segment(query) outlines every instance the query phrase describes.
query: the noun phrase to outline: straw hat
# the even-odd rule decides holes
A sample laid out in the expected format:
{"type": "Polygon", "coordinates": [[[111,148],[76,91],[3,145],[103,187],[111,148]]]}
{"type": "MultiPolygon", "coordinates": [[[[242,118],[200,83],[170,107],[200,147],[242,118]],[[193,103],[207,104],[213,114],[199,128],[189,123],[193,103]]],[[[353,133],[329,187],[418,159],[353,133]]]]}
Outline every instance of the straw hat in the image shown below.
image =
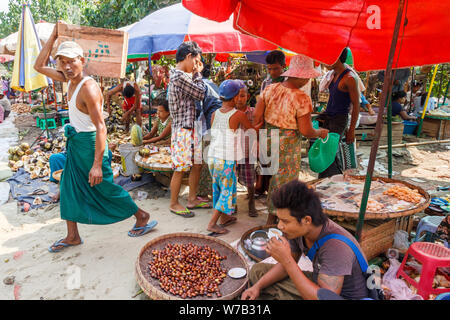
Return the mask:
{"type": "Polygon", "coordinates": [[[320,76],[320,72],[313,68],[313,60],[307,56],[301,55],[296,55],[291,58],[289,69],[280,76],[290,77],[301,78],[307,79],[305,78],[315,78],[320,76]]]}

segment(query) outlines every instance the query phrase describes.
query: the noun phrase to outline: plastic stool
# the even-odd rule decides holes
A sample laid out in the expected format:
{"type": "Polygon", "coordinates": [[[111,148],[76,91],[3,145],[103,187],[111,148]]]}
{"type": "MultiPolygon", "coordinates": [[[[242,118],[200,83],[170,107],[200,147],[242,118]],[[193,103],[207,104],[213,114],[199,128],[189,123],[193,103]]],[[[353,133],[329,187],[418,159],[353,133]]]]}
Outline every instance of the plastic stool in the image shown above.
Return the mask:
{"type": "Polygon", "coordinates": [[[45,120],[46,119],[40,119],[38,116],[37,119],[37,125],[39,128],[43,130],[46,129],[46,125],[48,129],[54,129],[57,127],[56,122],[54,118],[47,118],[47,124],[45,120]]]}
{"type": "Polygon", "coordinates": [[[441,216],[428,216],[421,219],[417,227],[415,242],[419,241],[421,234],[422,233],[427,231],[431,233],[435,233],[438,227],[442,221],[445,217],[441,216]]]}
{"type": "Polygon", "coordinates": [[[434,294],[438,295],[442,293],[450,292],[450,288],[440,289],[433,289],[432,287],[436,269],[440,267],[450,267],[450,250],[440,245],[426,242],[415,242],[409,247],[400,267],[397,273],[397,278],[401,275],[406,281],[418,289],[418,294],[422,296],[426,300],[428,300],[430,294],[434,294]],[[422,263],[422,267],[419,284],[405,273],[404,268],[409,255],[413,256],[418,262],[422,263]]]}
{"type": "Polygon", "coordinates": [[[70,123],[70,121],[69,117],[62,117],[61,120],[61,124],[63,127],[66,123],[70,123]]]}

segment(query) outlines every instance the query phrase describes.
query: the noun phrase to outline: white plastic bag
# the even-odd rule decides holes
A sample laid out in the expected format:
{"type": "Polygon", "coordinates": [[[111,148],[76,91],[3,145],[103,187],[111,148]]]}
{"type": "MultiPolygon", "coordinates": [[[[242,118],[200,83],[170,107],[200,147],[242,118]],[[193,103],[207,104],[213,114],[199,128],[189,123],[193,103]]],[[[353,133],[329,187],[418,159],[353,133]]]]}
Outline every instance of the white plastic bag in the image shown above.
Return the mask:
{"type": "Polygon", "coordinates": [[[401,264],[398,260],[394,259],[390,259],[390,266],[388,270],[384,275],[382,281],[383,286],[388,288],[391,293],[391,300],[423,300],[422,296],[413,293],[411,289],[410,289],[405,281],[396,277],[397,272],[401,264]]]}
{"type": "Polygon", "coordinates": [[[403,252],[407,250],[408,249],[410,244],[408,240],[408,233],[405,231],[401,230],[397,230],[394,235],[393,249],[394,248],[398,249],[403,252]]]}
{"type": "Polygon", "coordinates": [[[10,186],[8,182],[0,182],[0,205],[1,205],[7,202],[9,198],[10,190],[10,186]]]}

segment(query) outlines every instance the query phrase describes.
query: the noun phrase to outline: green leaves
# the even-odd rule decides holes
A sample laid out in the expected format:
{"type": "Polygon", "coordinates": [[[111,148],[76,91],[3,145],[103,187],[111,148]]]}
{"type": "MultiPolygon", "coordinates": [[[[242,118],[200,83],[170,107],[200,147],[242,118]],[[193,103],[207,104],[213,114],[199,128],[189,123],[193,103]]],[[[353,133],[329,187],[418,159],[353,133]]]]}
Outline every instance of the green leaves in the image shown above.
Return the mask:
{"type": "MultiPolygon", "coordinates": [[[[41,20],[52,23],[56,23],[58,19],[70,23],[103,28],[116,29],[136,22],[143,18],[152,12],[164,7],[181,2],[178,0],[28,0],[35,23],[37,23],[41,20]]],[[[0,13],[0,39],[4,38],[12,33],[17,32],[21,18],[22,7],[21,6],[23,0],[9,0],[9,13],[0,13]]]]}

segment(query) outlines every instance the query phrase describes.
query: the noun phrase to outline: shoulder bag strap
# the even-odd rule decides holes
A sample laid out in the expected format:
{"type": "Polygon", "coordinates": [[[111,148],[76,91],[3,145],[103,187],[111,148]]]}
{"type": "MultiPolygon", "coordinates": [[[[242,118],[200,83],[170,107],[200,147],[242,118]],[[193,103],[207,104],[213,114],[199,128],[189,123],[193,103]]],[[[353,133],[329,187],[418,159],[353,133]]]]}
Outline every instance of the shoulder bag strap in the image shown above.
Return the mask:
{"type": "Polygon", "coordinates": [[[364,273],[368,270],[368,265],[359,249],[358,248],[352,241],[345,236],[338,234],[331,234],[316,240],[311,249],[309,250],[307,255],[310,260],[313,261],[315,255],[318,249],[327,241],[331,239],[336,239],[342,241],[348,245],[353,251],[360,265],[362,272],[364,273]]]}

